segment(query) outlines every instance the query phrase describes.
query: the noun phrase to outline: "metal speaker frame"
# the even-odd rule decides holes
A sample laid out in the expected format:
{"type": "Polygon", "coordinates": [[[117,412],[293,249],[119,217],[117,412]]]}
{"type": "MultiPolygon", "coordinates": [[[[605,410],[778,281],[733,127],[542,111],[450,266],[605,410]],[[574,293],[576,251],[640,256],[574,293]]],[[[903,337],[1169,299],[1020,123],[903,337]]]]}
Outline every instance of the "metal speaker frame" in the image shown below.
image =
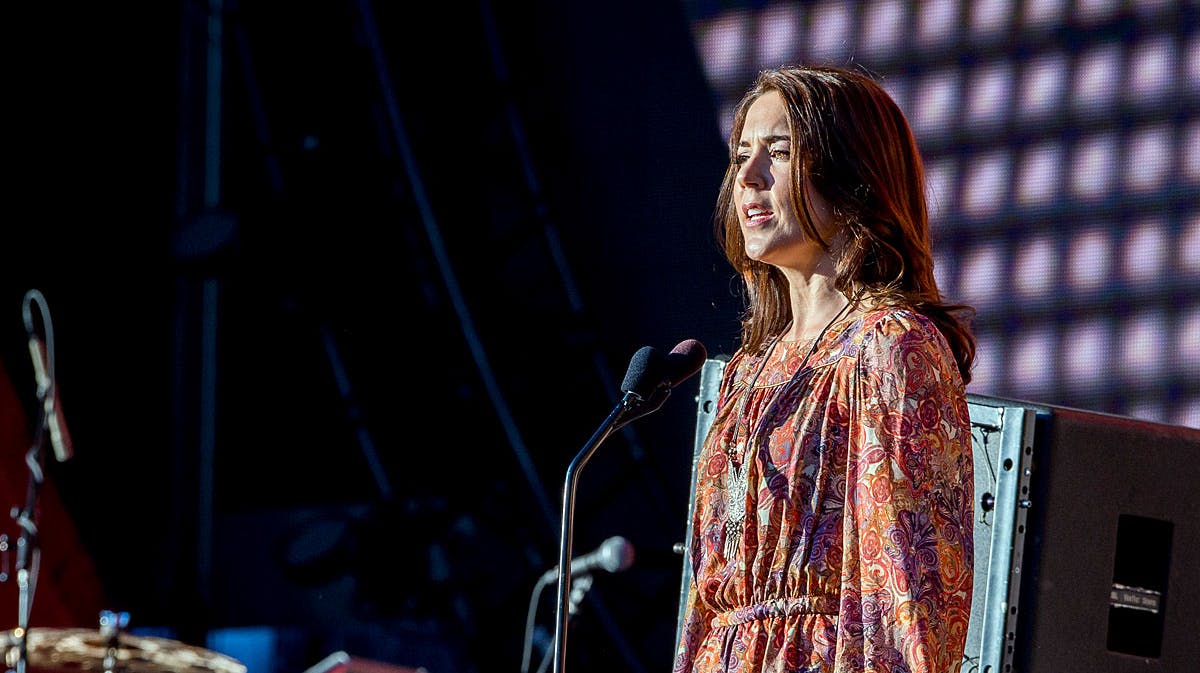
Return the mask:
{"type": "MultiPolygon", "coordinates": [[[[964,670],[996,673],[1011,669],[1018,623],[1021,570],[1024,559],[1027,509],[1031,506],[1030,491],[1036,423],[1039,416],[1049,415],[1049,408],[1011,400],[968,394],[975,478],[974,579],[973,599],[964,658],[964,670]]],[[[693,450],[691,484],[684,541],[681,547],[683,559],[675,643],[680,640],[689,586],[692,579],[688,543],[691,539],[699,454],[714,417],[719,388],[727,357],[707,359],[701,369],[693,450]]]]}

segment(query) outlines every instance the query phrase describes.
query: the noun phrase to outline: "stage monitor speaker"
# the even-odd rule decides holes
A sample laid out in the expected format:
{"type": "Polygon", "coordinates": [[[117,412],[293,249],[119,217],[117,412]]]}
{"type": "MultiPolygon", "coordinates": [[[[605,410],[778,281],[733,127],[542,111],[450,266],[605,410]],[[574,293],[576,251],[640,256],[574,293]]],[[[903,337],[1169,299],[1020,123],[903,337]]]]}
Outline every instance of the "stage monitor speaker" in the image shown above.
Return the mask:
{"type": "MultiPolygon", "coordinates": [[[[974,592],[963,670],[984,673],[1068,673],[1072,671],[1183,671],[1200,659],[1197,606],[1200,602],[1200,430],[1155,424],[1128,418],[974,394],[968,395],[976,488],[974,592]]],[[[710,358],[701,369],[692,471],[694,487],[699,452],[713,416],[725,358],[710,358]]],[[[685,543],[676,638],[678,643],[691,571],[685,543]]],[[[694,497],[693,488],[684,539],[690,539],[694,497]]]]}
{"type": "Polygon", "coordinates": [[[1029,673],[1195,671],[1200,660],[1200,430],[1051,406],[1037,421],[1023,584],[1018,611],[1023,614],[1014,643],[1013,670],[1029,673]]]}

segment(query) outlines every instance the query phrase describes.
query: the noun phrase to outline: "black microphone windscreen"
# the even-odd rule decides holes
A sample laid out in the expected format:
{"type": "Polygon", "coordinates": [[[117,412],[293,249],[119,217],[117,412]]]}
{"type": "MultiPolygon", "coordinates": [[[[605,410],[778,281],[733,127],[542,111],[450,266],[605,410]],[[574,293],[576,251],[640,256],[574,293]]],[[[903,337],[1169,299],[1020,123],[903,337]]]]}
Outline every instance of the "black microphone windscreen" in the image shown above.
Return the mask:
{"type": "Polygon", "coordinates": [[[650,395],[667,377],[668,358],[657,349],[651,346],[644,346],[637,351],[631,359],[621,386],[622,392],[632,392],[643,397],[650,395]]]}
{"type": "Polygon", "coordinates": [[[667,370],[673,388],[698,372],[707,358],[707,351],[701,342],[695,339],[687,339],[676,345],[667,356],[667,370]]]}

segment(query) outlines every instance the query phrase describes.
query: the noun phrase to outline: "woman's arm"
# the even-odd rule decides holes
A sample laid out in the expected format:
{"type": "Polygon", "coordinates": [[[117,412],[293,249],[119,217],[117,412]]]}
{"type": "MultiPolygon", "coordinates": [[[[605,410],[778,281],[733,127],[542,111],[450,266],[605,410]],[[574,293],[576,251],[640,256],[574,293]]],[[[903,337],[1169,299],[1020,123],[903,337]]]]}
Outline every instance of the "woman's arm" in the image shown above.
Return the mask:
{"type": "Polygon", "coordinates": [[[913,312],[898,312],[876,322],[864,339],[860,360],[847,470],[841,609],[839,620],[839,660],[848,670],[944,673],[960,670],[970,611],[973,570],[973,470],[968,410],[964,387],[947,344],[931,321],[913,312]]]}

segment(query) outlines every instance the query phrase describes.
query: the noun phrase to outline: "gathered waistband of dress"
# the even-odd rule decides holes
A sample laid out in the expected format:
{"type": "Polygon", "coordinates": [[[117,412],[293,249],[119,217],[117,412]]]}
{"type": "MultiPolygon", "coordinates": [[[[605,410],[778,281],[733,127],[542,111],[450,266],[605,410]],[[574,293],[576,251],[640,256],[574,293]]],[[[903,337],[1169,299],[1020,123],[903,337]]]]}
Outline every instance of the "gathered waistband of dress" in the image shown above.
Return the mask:
{"type": "Polygon", "coordinates": [[[782,617],[806,614],[838,615],[839,609],[839,597],[831,595],[808,595],[798,597],[773,599],[759,604],[747,606],[717,614],[712,621],[713,628],[727,627],[774,617],[782,617]]]}

